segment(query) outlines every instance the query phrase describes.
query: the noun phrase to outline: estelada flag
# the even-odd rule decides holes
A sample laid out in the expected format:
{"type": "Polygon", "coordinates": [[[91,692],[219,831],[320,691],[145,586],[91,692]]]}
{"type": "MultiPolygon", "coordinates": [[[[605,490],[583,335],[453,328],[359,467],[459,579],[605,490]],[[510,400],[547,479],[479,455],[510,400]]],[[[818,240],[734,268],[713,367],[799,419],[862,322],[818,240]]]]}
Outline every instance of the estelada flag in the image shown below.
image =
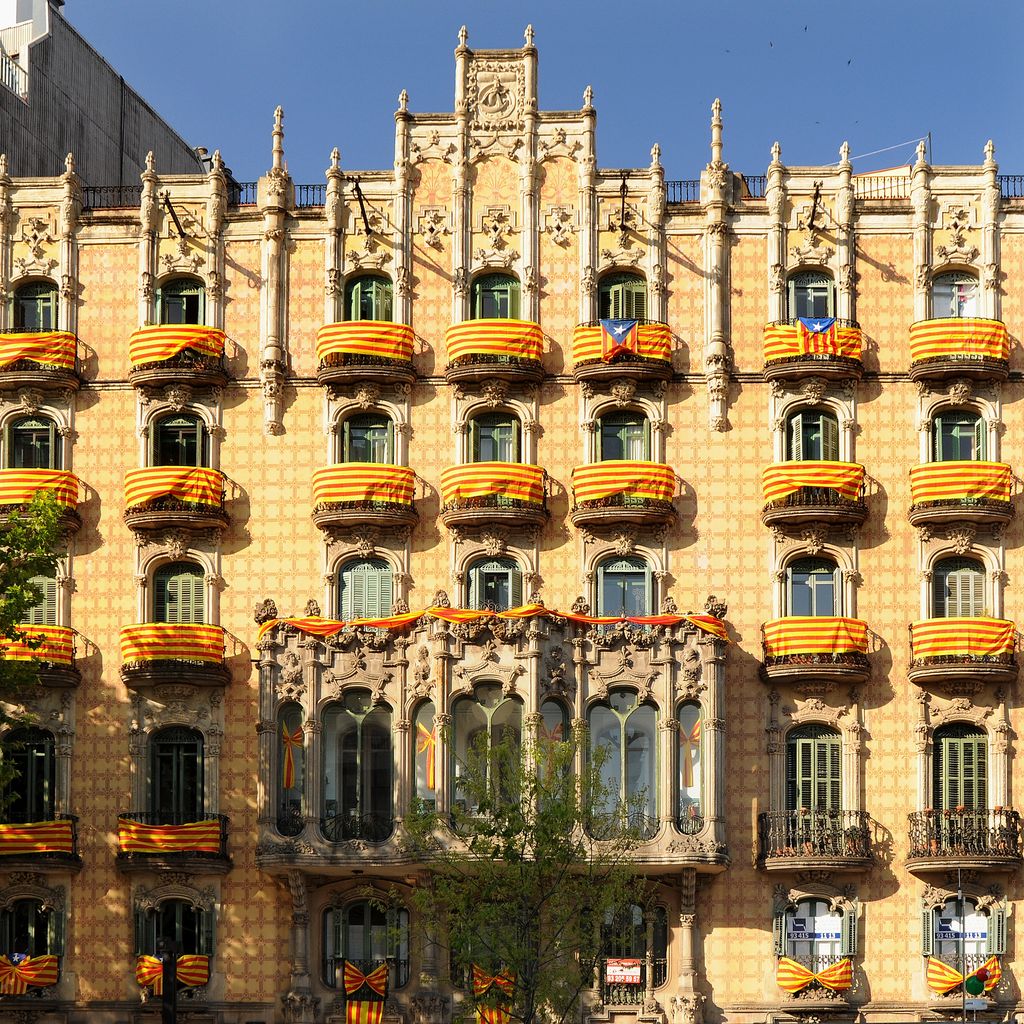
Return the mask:
{"type": "Polygon", "coordinates": [[[835,321],[835,317],[821,317],[817,318],[799,317],[797,327],[799,342],[805,352],[821,354],[835,354],[837,350],[837,339],[835,321]]]}
{"type": "Polygon", "coordinates": [[[637,320],[607,319],[600,320],[602,344],[602,360],[608,362],[619,352],[626,351],[636,352],[638,347],[639,326],[637,320]]]}

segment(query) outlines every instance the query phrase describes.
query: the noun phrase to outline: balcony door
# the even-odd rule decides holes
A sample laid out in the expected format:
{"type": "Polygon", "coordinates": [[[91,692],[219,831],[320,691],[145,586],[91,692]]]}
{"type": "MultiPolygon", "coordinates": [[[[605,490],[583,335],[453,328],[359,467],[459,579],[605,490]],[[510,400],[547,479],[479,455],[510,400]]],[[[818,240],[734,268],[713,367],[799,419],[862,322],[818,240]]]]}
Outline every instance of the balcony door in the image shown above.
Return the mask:
{"type": "Polygon", "coordinates": [[[984,459],[986,451],[986,425],[981,416],[970,412],[948,410],[934,417],[932,424],[933,440],[933,462],[955,461],[971,461],[984,459]]]}
{"type": "Polygon", "coordinates": [[[17,773],[6,793],[8,801],[2,811],[3,820],[10,823],[21,823],[54,820],[56,804],[56,765],[54,736],[50,732],[33,727],[11,731],[4,739],[4,755],[11,763],[17,773]]]}
{"type": "Polygon", "coordinates": [[[814,460],[839,461],[839,433],[838,420],[832,413],[821,410],[808,410],[795,414],[789,418],[787,426],[787,459],[791,461],[810,461],[814,460]]]}
{"type": "Polygon", "coordinates": [[[788,605],[787,614],[793,616],[833,616],[837,614],[837,584],[838,568],[835,563],[825,559],[806,558],[794,561],[787,569],[787,591],[788,605]]]}
{"type": "Polygon", "coordinates": [[[970,811],[987,809],[987,737],[983,730],[967,724],[955,724],[937,728],[933,742],[933,800],[936,811],[953,811],[960,808],[970,811]]]}
{"type": "Polygon", "coordinates": [[[985,582],[983,565],[977,560],[966,558],[942,559],[934,565],[932,581],[933,616],[937,618],[976,617],[984,615],[985,582]]]}
{"type": "Polygon", "coordinates": [[[836,731],[817,725],[796,728],[787,736],[786,759],[786,809],[790,811],[832,812],[841,810],[841,738],[836,731]]]}
{"type": "Polygon", "coordinates": [[[150,813],[156,824],[181,824],[202,820],[204,810],[203,787],[204,763],[204,743],[202,734],[195,730],[182,727],[170,727],[154,733],[150,742],[150,813]]]}

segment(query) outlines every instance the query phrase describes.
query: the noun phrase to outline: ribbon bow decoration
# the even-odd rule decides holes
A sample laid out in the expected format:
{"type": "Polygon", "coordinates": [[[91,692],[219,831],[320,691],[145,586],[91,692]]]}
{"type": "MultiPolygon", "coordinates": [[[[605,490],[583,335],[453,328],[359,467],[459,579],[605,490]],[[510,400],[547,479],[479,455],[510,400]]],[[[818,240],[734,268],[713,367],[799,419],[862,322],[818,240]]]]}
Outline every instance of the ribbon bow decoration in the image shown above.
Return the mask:
{"type": "MultiPolygon", "coordinates": [[[[186,988],[198,987],[206,984],[209,980],[209,957],[205,955],[192,954],[178,956],[176,964],[176,976],[179,987],[186,988]]],[[[163,995],[163,966],[160,959],[147,955],[138,955],[136,963],[136,980],[140,987],[150,987],[154,995],[163,995]]]]}
{"type": "Polygon", "coordinates": [[[846,990],[852,987],[853,977],[852,960],[846,956],[816,973],[789,957],[781,957],[778,963],[776,980],[780,988],[791,993],[798,992],[815,982],[825,988],[836,992],[846,990]]]}
{"type": "Polygon", "coordinates": [[[515,974],[507,970],[503,970],[493,976],[474,963],[472,969],[473,994],[478,1003],[475,1016],[477,1024],[508,1024],[511,1014],[511,998],[514,991],[516,979],[515,974]],[[492,989],[496,989],[501,997],[492,1005],[480,1002],[492,989]]]}
{"type": "Polygon", "coordinates": [[[58,959],[55,955],[29,956],[20,959],[16,956],[0,955],[0,994],[9,995],[24,995],[29,987],[48,987],[56,984],[58,980],[58,959]]]}
{"type": "Polygon", "coordinates": [[[436,731],[427,729],[421,722],[417,722],[416,755],[426,754],[426,782],[428,790],[434,790],[436,781],[435,769],[436,753],[436,731]]]}
{"type": "Polygon", "coordinates": [[[981,965],[965,976],[953,967],[938,958],[929,956],[927,966],[927,983],[929,988],[940,994],[948,994],[970,978],[985,970],[987,976],[984,980],[984,991],[991,991],[1001,980],[1001,968],[997,956],[991,956],[981,965]]]}
{"type": "Polygon", "coordinates": [[[291,733],[285,724],[282,728],[283,765],[283,788],[287,790],[293,788],[295,784],[295,750],[304,748],[304,736],[301,724],[291,733]]]}
{"type": "Polygon", "coordinates": [[[388,965],[386,961],[382,963],[365,975],[354,963],[346,959],[344,963],[344,988],[346,996],[353,996],[365,985],[382,1000],[386,997],[388,981],[388,965]]]}

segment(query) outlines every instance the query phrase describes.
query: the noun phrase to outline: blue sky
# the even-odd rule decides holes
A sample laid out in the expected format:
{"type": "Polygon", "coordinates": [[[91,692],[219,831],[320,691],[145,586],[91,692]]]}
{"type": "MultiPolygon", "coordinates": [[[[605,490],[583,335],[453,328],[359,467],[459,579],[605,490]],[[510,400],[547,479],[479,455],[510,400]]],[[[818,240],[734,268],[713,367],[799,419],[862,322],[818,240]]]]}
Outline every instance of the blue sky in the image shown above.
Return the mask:
{"type": "Polygon", "coordinates": [[[296,183],[322,182],[332,146],[340,147],[343,167],[355,170],[389,168],[393,163],[394,114],[400,89],[408,90],[413,111],[450,111],[453,103],[454,49],[460,24],[467,24],[471,48],[521,47],[525,25],[533,23],[539,55],[539,102],[543,109],[579,108],[585,85],[593,85],[598,116],[598,157],[601,167],[647,166],[651,144],[658,141],[668,178],[696,178],[708,158],[709,106],[716,95],[724,102],[726,158],[735,170],[763,175],[775,139],[787,164],[833,163],[845,138],[854,156],[909,143],[853,162],[862,171],[909,162],[917,138],[931,132],[933,163],[980,163],[985,140],[993,137],[1001,173],[1024,173],[1021,48],[1024,37],[1024,2],[991,0],[984,5],[954,0],[732,0],[727,4],[677,0],[503,2],[438,0],[289,0],[66,0],[65,17],[191,144],[220,149],[238,180],[253,180],[268,168],[274,106],[284,106],[287,162],[296,183]]]}

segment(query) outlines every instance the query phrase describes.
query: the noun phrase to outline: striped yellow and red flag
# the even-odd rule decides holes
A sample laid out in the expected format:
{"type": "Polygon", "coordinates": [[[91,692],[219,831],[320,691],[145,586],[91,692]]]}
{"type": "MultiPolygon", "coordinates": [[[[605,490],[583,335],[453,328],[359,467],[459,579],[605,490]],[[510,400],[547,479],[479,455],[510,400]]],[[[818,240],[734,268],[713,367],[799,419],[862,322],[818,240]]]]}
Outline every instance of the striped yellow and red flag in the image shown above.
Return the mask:
{"type": "Polygon", "coordinates": [[[184,502],[219,507],[222,502],[224,487],[224,475],[218,471],[199,467],[150,467],[128,471],[125,476],[125,502],[128,509],[158,498],[172,497],[184,502]]]}
{"type": "Polygon", "coordinates": [[[864,621],[849,618],[825,616],[792,616],[763,623],[765,654],[770,657],[806,654],[816,654],[865,653],[867,648],[867,627],[864,621]]]}
{"type": "MultiPolygon", "coordinates": [[[[176,975],[179,987],[185,988],[198,987],[206,984],[209,980],[209,956],[197,954],[186,954],[178,956],[176,964],[176,975]]],[[[136,980],[140,987],[152,988],[154,995],[163,995],[163,980],[162,963],[158,958],[146,955],[138,955],[136,962],[136,980]]]]}
{"type": "Polygon", "coordinates": [[[69,508],[74,508],[78,504],[79,484],[77,477],[71,471],[35,469],[2,469],[0,473],[0,506],[28,503],[37,492],[49,492],[53,494],[58,505],[69,508]]]}
{"type": "Polygon", "coordinates": [[[916,504],[933,501],[983,498],[1005,502],[1011,501],[1012,471],[1010,466],[1002,463],[975,461],[950,461],[924,464],[912,467],[910,473],[912,502],[916,504]]]}
{"type": "Polygon", "coordinates": [[[1005,325],[1000,321],[978,318],[940,318],[915,322],[910,328],[910,348],[912,361],[947,356],[985,358],[1008,360],[1009,350],[1008,335],[1005,325]]]}
{"type": "Polygon", "coordinates": [[[764,468],[762,475],[763,496],[767,503],[780,501],[804,487],[831,488],[847,500],[856,500],[860,492],[864,477],[864,467],[859,464],[816,460],[776,463],[764,468]]]}
{"type": "Polygon", "coordinates": [[[178,825],[153,825],[137,822],[125,817],[118,817],[118,839],[120,851],[127,853],[150,853],[154,854],[188,852],[200,852],[218,854],[221,850],[221,825],[217,818],[178,825]]]}
{"type": "Polygon", "coordinates": [[[73,663],[75,631],[69,627],[46,625],[20,625],[16,628],[25,635],[43,641],[38,647],[31,647],[23,641],[4,638],[0,640],[0,658],[13,661],[31,660],[36,659],[53,664],[69,666],[73,663]]]}
{"type": "Polygon", "coordinates": [[[538,466],[524,464],[500,462],[480,462],[446,468],[441,475],[442,505],[448,505],[464,500],[500,494],[508,498],[541,505],[544,500],[544,470],[538,466]]]}
{"type": "Polygon", "coordinates": [[[283,774],[282,783],[284,789],[291,789],[295,784],[295,751],[304,748],[304,734],[301,725],[291,732],[285,724],[282,729],[283,774]]]}
{"type": "MultiPolygon", "coordinates": [[[[669,361],[671,356],[672,331],[666,323],[655,323],[638,324],[636,354],[647,359],[669,361]]],[[[572,344],[572,356],[574,363],[578,364],[602,359],[604,355],[602,339],[602,327],[598,326],[578,326],[574,328],[572,344]]]]}
{"type": "Polygon", "coordinates": [[[58,957],[54,955],[45,955],[34,957],[26,957],[15,964],[7,955],[0,955],[0,994],[9,995],[24,995],[29,987],[48,987],[57,984],[59,976],[59,964],[58,957]]]}
{"type": "Polygon", "coordinates": [[[128,663],[156,660],[177,660],[218,663],[224,660],[224,632],[222,627],[208,624],[186,623],[145,623],[123,627],[120,632],[121,653],[123,662],[128,663]]]}
{"type": "Polygon", "coordinates": [[[415,755],[426,754],[425,764],[426,784],[428,789],[435,790],[436,728],[428,730],[422,723],[418,721],[415,755]]]}
{"type": "Polygon", "coordinates": [[[48,821],[0,825],[0,856],[39,853],[57,853],[71,855],[74,851],[72,820],[67,819],[48,821]]]}
{"type": "Polygon", "coordinates": [[[345,628],[346,623],[340,620],[335,620],[314,616],[298,618],[283,618],[268,620],[261,623],[258,630],[257,639],[261,639],[270,630],[281,625],[289,625],[301,632],[311,635],[326,637],[333,635],[345,628]]]}
{"type": "Polygon", "coordinates": [[[315,507],[321,503],[375,501],[409,505],[413,499],[415,477],[412,469],[396,465],[360,463],[346,463],[319,469],[314,472],[312,482],[313,502],[315,507]]]}
{"type": "Polygon", "coordinates": [[[694,761],[700,757],[701,721],[699,717],[688,731],[681,723],[679,727],[680,747],[679,753],[682,773],[681,785],[688,790],[694,783],[694,761]]]}
{"type": "Polygon", "coordinates": [[[70,370],[75,367],[76,345],[76,337],[72,332],[54,331],[19,334],[0,334],[0,367],[4,367],[23,360],[33,361],[41,365],[57,367],[70,370]]]}
{"type": "Polygon", "coordinates": [[[781,957],[778,962],[776,978],[778,986],[784,990],[793,993],[801,991],[813,982],[833,991],[842,991],[851,988],[853,981],[853,971],[851,958],[843,958],[816,973],[788,957],[781,957]]]}
{"type": "Polygon", "coordinates": [[[1000,962],[996,956],[991,956],[983,963],[965,976],[953,967],[938,958],[930,956],[927,963],[927,984],[932,990],[941,994],[947,994],[955,989],[968,978],[974,977],[983,970],[988,974],[983,984],[985,992],[994,989],[1001,979],[1002,974],[1000,962]]]}
{"type": "Polygon", "coordinates": [[[601,462],[573,467],[571,479],[575,503],[598,500],[620,494],[643,499],[671,502],[675,494],[676,486],[676,475],[670,466],[652,462],[620,460],[601,462]]]}
{"type": "Polygon", "coordinates": [[[504,970],[493,976],[474,963],[472,969],[472,983],[474,996],[477,1001],[476,1012],[476,1024],[507,1024],[511,1014],[511,1002],[508,1001],[514,992],[516,977],[512,972],[504,970]],[[492,1003],[482,1003],[481,1000],[487,997],[493,987],[502,996],[492,1003]]]}
{"type": "Polygon", "coordinates": [[[145,327],[133,333],[129,343],[129,356],[132,366],[138,366],[169,359],[186,349],[190,349],[209,358],[219,358],[224,352],[225,334],[219,329],[202,325],[174,324],[162,324],[145,327]]]}
{"type": "Polygon", "coordinates": [[[860,360],[862,351],[862,333],[859,327],[836,325],[824,341],[813,332],[801,331],[799,324],[771,323],[765,325],[763,333],[764,358],[766,363],[781,359],[792,358],[810,354],[827,354],[860,360]]]}
{"type": "Polygon", "coordinates": [[[354,995],[365,985],[377,996],[382,999],[386,996],[388,983],[388,965],[385,960],[368,973],[364,973],[357,965],[346,959],[344,963],[343,982],[346,995],[354,995]]]}
{"type": "Polygon", "coordinates": [[[910,626],[912,654],[914,659],[941,656],[960,656],[977,657],[992,656],[1012,652],[1016,636],[1015,624],[1011,621],[985,617],[963,617],[959,618],[940,618],[914,621],[910,626]]]}
{"type": "Polygon", "coordinates": [[[362,355],[404,361],[412,360],[414,332],[410,326],[398,323],[364,320],[327,324],[318,329],[316,344],[316,357],[318,362],[331,355],[362,355]]]}
{"type": "Polygon", "coordinates": [[[543,333],[538,323],[513,319],[482,319],[468,321],[450,326],[447,330],[445,340],[448,361],[481,355],[540,360],[542,351],[543,333]]]}
{"type": "Polygon", "coordinates": [[[346,1024],[381,1024],[383,1017],[385,1002],[381,1000],[347,1000],[346,1005],[346,1024]]]}

